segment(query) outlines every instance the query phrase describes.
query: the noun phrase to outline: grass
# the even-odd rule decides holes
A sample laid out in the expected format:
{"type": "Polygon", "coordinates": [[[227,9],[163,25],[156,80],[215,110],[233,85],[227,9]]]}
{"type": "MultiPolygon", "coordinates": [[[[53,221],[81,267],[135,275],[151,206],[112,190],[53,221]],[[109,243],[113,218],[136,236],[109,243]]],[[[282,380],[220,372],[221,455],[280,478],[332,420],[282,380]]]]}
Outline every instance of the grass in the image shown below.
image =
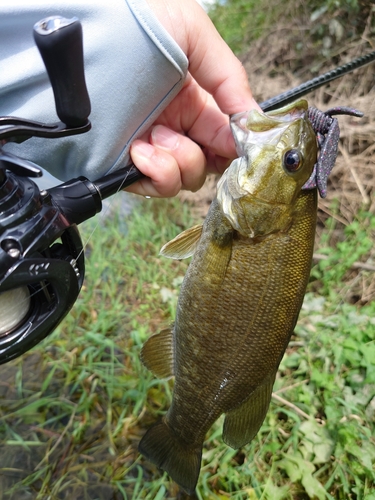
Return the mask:
{"type": "MultiPolygon", "coordinates": [[[[146,428],[169,407],[172,382],[158,381],[139,362],[139,351],[145,339],[173,321],[178,291],[187,263],[158,258],[159,247],[192,223],[189,207],[176,200],[148,200],[137,204],[130,218],[98,219],[83,226],[83,240],[87,242],[87,270],[84,288],[72,312],[52,335],[22,358],[0,367],[0,437],[2,449],[0,461],[0,498],[12,500],[35,499],[146,499],[183,498],[175,484],[138,454],[137,445],[146,428]]],[[[217,422],[207,436],[198,491],[198,500],[236,499],[267,500],[342,499],[375,500],[375,306],[373,302],[361,307],[348,303],[342,293],[352,260],[364,260],[370,251],[367,243],[374,238],[375,218],[363,212],[346,230],[343,243],[328,251],[336,222],[328,220],[319,251],[329,257],[314,266],[311,281],[295,334],[280,368],[269,413],[256,439],[242,450],[231,450],[221,440],[221,421],[217,422]]],[[[368,271],[356,270],[357,275],[367,277],[368,271]]]]}
{"type": "Polygon", "coordinates": [[[353,40],[360,38],[364,31],[367,23],[367,29],[375,24],[371,15],[373,3],[371,0],[315,0],[308,2],[273,0],[264,1],[246,0],[226,0],[215,2],[209,9],[209,14],[219,32],[235,53],[240,54],[246,52],[251,44],[260,38],[280,29],[284,32],[280,35],[284,38],[292,37],[296,52],[300,54],[303,65],[303,58],[306,53],[306,43],[315,45],[315,61],[323,54],[328,59],[343,49],[343,42],[346,35],[353,40]]]}

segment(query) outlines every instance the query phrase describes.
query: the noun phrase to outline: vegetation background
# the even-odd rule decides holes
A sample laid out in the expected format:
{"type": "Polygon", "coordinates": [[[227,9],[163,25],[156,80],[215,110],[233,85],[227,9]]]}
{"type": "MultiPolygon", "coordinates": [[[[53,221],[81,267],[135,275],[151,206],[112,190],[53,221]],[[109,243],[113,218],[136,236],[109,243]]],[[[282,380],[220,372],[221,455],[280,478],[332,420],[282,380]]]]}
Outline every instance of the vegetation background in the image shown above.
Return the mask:
{"type": "MultiPolygon", "coordinates": [[[[71,314],[49,338],[21,358],[0,367],[0,499],[101,499],[182,499],[186,497],[168,477],[138,455],[137,444],[148,426],[166,411],[170,403],[172,382],[156,380],[139,362],[139,351],[145,339],[173,321],[178,292],[187,264],[158,257],[160,246],[203,216],[214,194],[215,178],[210,178],[201,192],[171,200],[142,200],[119,193],[105,214],[81,226],[86,247],[87,271],[84,288],[71,314]]],[[[311,94],[309,102],[323,110],[338,104],[354,106],[366,112],[364,119],[339,118],[342,133],[339,158],[329,185],[329,198],[320,201],[315,254],[308,291],[296,330],[279,370],[270,410],[256,440],[239,451],[222,444],[220,420],[207,435],[197,498],[201,500],[245,499],[279,500],[338,499],[375,500],[375,259],[374,252],[375,216],[375,146],[374,63],[311,94]]],[[[243,61],[259,102],[375,48],[375,12],[372,0],[315,0],[308,2],[272,0],[228,0],[210,7],[210,14],[219,31],[243,61]]]]}

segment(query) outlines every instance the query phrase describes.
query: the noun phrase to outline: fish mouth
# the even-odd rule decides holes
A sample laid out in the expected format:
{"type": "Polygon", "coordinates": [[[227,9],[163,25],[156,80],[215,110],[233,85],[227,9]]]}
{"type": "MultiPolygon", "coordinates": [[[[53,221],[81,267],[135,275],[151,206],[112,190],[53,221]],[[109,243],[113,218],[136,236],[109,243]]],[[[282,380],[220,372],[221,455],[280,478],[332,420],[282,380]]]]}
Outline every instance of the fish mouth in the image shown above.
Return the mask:
{"type": "Polygon", "coordinates": [[[276,145],[280,137],[290,124],[298,120],[303,122],[306,119],[308,107],[307,101],[303,99],[288,105],[283,108],[265,113],[257,110],[251,110],[230,115],[230,124],[236,145],[236,149],[239,156],[245,155],[248,148],[251,144],[258,145],[276,145]]]}

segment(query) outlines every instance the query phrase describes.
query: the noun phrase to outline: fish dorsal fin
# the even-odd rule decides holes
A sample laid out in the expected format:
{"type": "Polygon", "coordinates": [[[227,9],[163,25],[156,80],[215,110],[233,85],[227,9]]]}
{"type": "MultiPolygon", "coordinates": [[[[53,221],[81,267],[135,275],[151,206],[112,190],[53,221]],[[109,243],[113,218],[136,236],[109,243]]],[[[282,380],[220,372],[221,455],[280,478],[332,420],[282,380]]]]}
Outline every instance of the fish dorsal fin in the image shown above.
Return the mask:
{"type": "Polygon", "coordinates": [[[200,224],[188,229],[184,231],[163,246],[160,252],[160,254],[168,258],[175,259],[184,259],[189,257],[193,255],[200,239],[202,232],[202,224],[200,224]]]}
{"type": "Polygon", "coordinates": [[[227,413],[225,418],[223,432],[223,439],[225,443],[235,449],[242,447],[252,440],[259,430],[263,422],[269,407],[275,376],[270,377],[268,382],[256,388],[249,398],[237,408],[227,413]]]}
{"type": "Polygon", "coordinates": [[[174,370],[173,366],[174,364],[173,341],[173,327],[161,331],[160,333],[153,335],[146,341],[141,350],[141,361],[157,378],[168,378],[174,375],[174,370]]]}

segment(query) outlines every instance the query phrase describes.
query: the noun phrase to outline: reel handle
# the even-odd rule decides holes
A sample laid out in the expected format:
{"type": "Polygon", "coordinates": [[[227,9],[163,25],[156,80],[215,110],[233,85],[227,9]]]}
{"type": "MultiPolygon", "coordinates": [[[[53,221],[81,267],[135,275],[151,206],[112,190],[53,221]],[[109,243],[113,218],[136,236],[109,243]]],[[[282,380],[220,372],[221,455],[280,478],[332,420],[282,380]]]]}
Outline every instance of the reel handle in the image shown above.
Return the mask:
{"type": "Polygon", "coordinates": [[[78,18],[67,19],[57,16],[51,16],[40,21],[34,25],[34,39],[44,62],[54,93],[57,114],[61,121],[69,127],[80,127],[86,124],[91,110],[91,106],[85,80],[84,71],[82,26],[78,18]]]}

